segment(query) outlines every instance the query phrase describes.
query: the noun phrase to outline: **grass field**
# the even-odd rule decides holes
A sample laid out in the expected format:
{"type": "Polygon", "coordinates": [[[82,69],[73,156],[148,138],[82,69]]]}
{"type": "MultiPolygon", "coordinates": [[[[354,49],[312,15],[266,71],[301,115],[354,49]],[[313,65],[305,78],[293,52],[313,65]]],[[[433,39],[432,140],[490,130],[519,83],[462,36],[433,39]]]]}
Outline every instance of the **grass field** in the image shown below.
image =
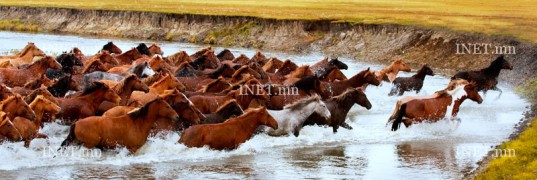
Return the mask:
{"type": "Polygon", "coordinates": [[[45,1],[27,0],[1,0],[0,5],[50,7],[60,7],[86,9],[126,10],[174,13],[182,13],[216,15],[254,16],[265,18],[288,19],[327,19],[360,23],[367,23],[380,24],[391,23],[396,24],[447,27],[452,29],[473,32],[481,32],[489,34],[514,36],[518,38],[537,42],[537,2],[533,0],[514,0],[510,1],[496,0],[481,1],[475,0],[453,0],[449,1],[437,0],[419,0],[415,1],[395,0],[386,0],[382,1],[370,0],[353,1],[349,0],[275,0],[271,1],[251,0],[210,0],[206,1],[192,0],[116,0],[112,1],[96,0],[49,0],[45,1]]]}

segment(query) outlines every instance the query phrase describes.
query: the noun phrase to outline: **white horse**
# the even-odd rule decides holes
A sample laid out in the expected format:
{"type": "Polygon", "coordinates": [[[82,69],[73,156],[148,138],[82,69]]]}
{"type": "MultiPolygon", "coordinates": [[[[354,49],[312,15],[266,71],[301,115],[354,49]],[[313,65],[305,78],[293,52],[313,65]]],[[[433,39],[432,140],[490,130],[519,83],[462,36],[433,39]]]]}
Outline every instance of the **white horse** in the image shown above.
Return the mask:
{"type": "Polygon", "coordinates": [[[297,138],[300,130],[303,126],[303,124],[308,117],[315,112],[329,120],[331,115],[329,110],[319,96],[315,95],[315,96],[308,97],[300,100],[294,103],[284,106],[283,110],[268,110],[269,114],[278,122],[278,129],[275,129],[265,126],[264,132],[271,136],[281,136],[288,135],[292,132],[297,138]]]}

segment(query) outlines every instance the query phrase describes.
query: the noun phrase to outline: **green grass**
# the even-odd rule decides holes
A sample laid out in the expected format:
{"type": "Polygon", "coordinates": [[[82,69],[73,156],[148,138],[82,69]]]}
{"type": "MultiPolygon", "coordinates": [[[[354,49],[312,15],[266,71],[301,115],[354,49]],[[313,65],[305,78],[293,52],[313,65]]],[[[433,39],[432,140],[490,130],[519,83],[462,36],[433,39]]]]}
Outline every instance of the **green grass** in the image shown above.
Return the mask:
{"type": "Polygon", "coordinates": [[[519,38],[537,42],[537,3],[526,0],[514,0],[510,1],[496,0],[481,1],[475,0],[453,0],[449,1],[439,0],[418,0],[414,1],[398,0],[386,0],[382,1],[372,0],[329,0],[325,1],[313,0],[276,0],[272,1],[250,0],[239,1],[235,0],[209,0],[205,1],[193,0],[120,0],[111,1],[97,0],[50,0],[46,1],[24,0],[2,0],[0,5],[11,6],[56,7],[87,9],[123,10],[162,12],[184,14],[182,13],[195,14],[239,16],[252,16],[265,18],[286,19],[308,19],[312,20],[327,19],[357,23],[418,25],[432,27],[446,27],[456,30],[485,33],[489,34],[514,36],[519,38]]]}
{"type": "Polygon", "coordinates": [[[38,32],[42,30],[39,26],[35,25],[34,25],[30,22],[24,22],[18,19],[15,19],[11,20],[0,20],[0,30],[19,31],[20,31],[38,32]]]}
{"type": "Polygon", "coordinates": [[[537,77],[532,77],[534,78],[527,79],[525,83],[515,87],[515,90],[529,100],[535,103],[536,101],[537,103],[537,77]]]}
{"type": "Polygon", "coordinates": [[[516,157],[501,157],[494,159],[489,163],[487,168],[483,172],[477,176],[477,179],[489,179],[493,180],[500,179],[537,179],[537,121],[533,119],[533,123],[515,140],[507,142],[501,144],[499,148],[502,149],[514,149],[516,153],[516,157]]]}

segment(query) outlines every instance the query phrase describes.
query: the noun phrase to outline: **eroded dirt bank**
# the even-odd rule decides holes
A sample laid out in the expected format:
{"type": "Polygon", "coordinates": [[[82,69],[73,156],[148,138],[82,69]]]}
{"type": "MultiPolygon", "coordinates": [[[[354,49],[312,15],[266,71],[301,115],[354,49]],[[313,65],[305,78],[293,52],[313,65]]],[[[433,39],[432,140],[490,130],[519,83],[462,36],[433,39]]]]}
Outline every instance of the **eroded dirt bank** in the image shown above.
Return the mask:
{"type": "Polygon", "coordinates": [[[212,44],[223,46],[234,46],[267,50],[278,50],[304,52],[321,52],[333,56],[346,56],[370,62],[387,63],[396,58],[401,58],[410,63],[416,68],[422,63],[427,63],[438,69],[447,70],[477,69],[486,66],[496,55],[491,54],[457,55],[456,43],[489,43],[496,45],[516,47],[516,55],[508,55],[507,59],[513,63],[515,70],[502,72],[501,78],[511,84],[518,84],[527,78],[533,76],[537,66],[537,45],[527,42],[522,42],[515,39],[471,33],[454,32],[440,28],[426,28],[411,26],[338,23],[329,20],[313,21],[305,21],[262,19],[251,17],[237,17],[169,14],[146,12],[113,11],[99,10],[85,10],[54,8],[8,7],[0,7],[0,20],[19,19],[26,23],[37,24],[45,31],[86,35],[113,36],[129,38],[136,38],[212,44]]]}

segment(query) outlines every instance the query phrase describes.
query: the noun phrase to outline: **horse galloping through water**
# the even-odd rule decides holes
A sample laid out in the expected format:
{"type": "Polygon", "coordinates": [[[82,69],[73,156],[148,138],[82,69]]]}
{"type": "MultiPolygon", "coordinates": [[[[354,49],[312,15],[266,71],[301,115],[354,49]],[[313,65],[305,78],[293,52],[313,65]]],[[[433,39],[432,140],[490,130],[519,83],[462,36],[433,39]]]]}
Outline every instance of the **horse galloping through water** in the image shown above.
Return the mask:
{"type": "Polygon", "coordinates": [[[420,92],[423,86],[423,83],[426,75],[434,76],[434,72],[432,70],[428,65],[424,65],[416,74],[410,77],[398,77],[394,79],[392,83],[394,84],[389,94],[389,96],[394,96],[392,95],[398,94],[398,96],[402,96],[403,95],[405,91],[410,91],[415,90],[417,94],[418,93],[420,92]]]}
{"type": "Polygon", "coordinates": [[[501,93],[497,96],[500,97],[503,91],[497,87],[498,80],[497,79],[499,75],[501,70],[504,69],[512,70],[513,66],[506,60],[502,54],[494,60],[488,67],[480,70],[474,71],[466,71],[460,72],[453,76],[452,79],[465,79],[469,81],[475,81],[479,91],[483,91],[486,95],[487,90],[493,90],[498,91],[501,93]]]}

